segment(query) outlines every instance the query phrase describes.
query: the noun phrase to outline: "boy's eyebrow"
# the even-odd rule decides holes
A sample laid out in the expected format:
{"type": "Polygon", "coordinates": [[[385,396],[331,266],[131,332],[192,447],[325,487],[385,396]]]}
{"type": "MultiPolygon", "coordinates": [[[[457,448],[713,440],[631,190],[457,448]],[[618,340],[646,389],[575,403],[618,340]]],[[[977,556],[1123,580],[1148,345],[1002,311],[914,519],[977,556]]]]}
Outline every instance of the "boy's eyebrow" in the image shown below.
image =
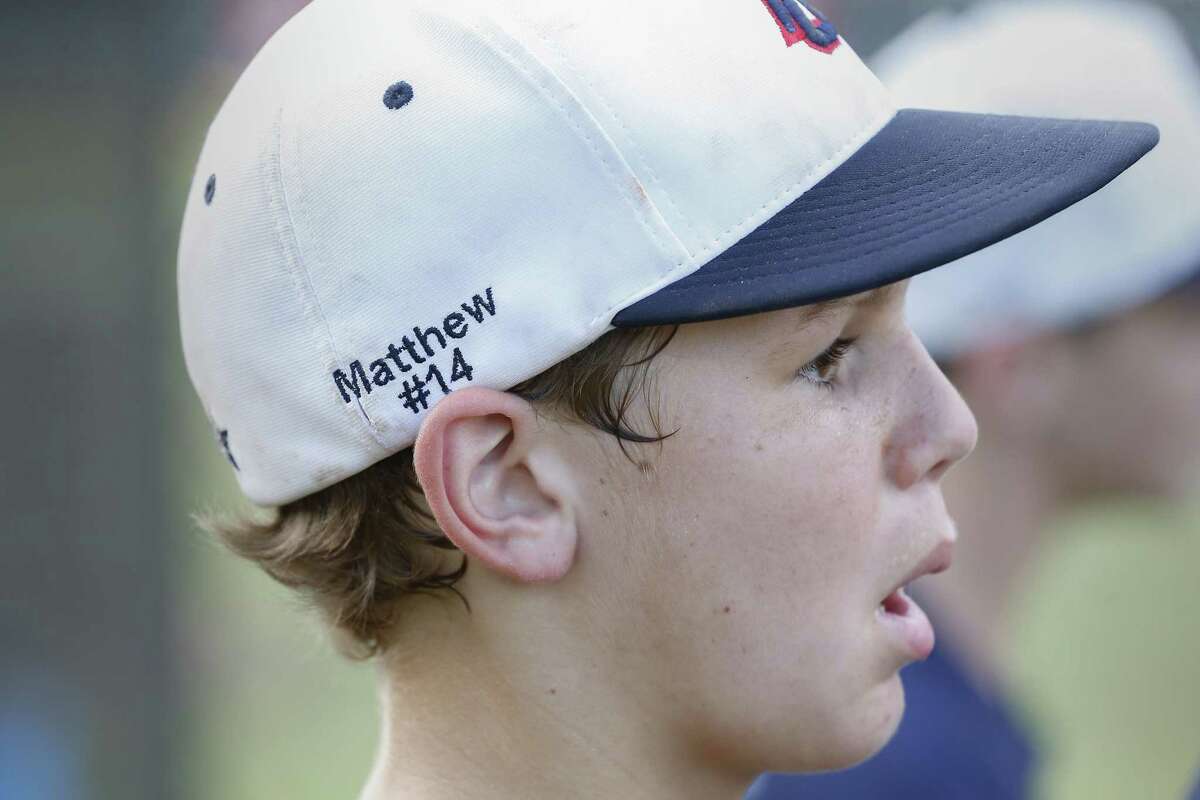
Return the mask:
{"type": "Polygon", "coordinates": [[[894,293],[901,291],[902,283],[894,283],[867,292],[835,299],[801,307],[797,322],[800,329],[834,315],[848,307],[871,306],[881,305],[889,301],[894,293]]]}
{"type": "Polygon", "coordinates": [[[854,297],[844,297],[799,308],[797,319],[797,328],[801,329],[834,315],[848,306],[856,303],[854,297]]]}
{"type": "MultiPolygon", "coordinates": [[[[902,292],[906,282],[902,281],[869,291],[796,308],[795,325],[794,331],[799,333],[809,326],[838,314],[848,309],[855,309],[865,306],[878,306],[889,302],[895,294],[902,292]]],[[[778,358],[789,357],[794,354],[794,343],[788,336],[783,336],[780,341],[776,342],[767,353],[767,359],[773,361],[778,358]]]]}

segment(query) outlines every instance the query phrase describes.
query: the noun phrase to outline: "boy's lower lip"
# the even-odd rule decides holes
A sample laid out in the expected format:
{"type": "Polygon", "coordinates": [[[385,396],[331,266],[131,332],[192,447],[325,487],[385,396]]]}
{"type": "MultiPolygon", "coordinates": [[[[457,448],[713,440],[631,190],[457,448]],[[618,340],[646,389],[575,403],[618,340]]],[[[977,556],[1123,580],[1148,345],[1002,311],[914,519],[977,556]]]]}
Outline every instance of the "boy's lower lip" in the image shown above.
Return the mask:
{"type": "Polygon", "coordinates": [[[926,660],[932,652],[935,642],[935,634],[931,622],[921,607],[901,588],[890,594],[876,610],[877,617],[888,633],[900,647],[914,660],[926,660]]]}

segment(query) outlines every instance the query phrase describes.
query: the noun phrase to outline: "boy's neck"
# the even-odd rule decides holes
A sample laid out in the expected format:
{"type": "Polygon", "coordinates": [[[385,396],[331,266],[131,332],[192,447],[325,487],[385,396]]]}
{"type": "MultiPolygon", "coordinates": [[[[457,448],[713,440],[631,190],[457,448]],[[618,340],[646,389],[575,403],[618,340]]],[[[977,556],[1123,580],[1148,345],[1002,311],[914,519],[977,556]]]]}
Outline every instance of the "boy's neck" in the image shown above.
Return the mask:
{"type": "Polygon", "coordinates": [[[602,671],[586,676],[586,659],[544,659],[536,679],[523,672],[502,669],[505,658],[465,636],[449,647],[434,646],[438,659],[428,650],[410,655],[385,655],[381,661],[381,685],[384,716],[381,745],[375,768],[360,800],[462,800],[472,798],[536,800],[540,798],[682,798],[734,800],[741,797],[754,775],[734,775],[683,751],[668,725],[651,709],[606,681],[602,671]]]}

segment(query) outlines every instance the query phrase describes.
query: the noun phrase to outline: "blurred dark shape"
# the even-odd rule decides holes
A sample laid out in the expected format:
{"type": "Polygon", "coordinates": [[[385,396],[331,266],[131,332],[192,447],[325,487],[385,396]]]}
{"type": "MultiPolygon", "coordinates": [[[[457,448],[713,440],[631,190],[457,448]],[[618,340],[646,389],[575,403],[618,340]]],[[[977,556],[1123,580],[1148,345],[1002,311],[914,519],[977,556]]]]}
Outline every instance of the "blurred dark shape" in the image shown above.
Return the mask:
{"type": "Polygon", "coordinates": [[[5,446],[0,461],[0,506],[5,524],[0,552],[0,798],[167,798],[178,794],[176,756],[186,666],[174,661],[170,587],[180,542],[194,535],[183,504],[171,503],[170,468],[180,438],[172,404],[180,360],[174,303],[175,248],[185,186],[164,158],[162,139],[197,73],[226,57],[242,66],[277,26],[304,3],[299,0],[230,0],[214,5],[168,0],[117,3],[82,0],[69,3],[6,3],[0,11],[0,89],[4,135],[0,207],[0,335],[16,349],[0,404],[5,446]]]}
{"type": "Polygon", "coordinates": [[[7,684],[0,688],[0,796],[6,800],[36,800],[41,797],[59,800],[76,800],[87,796],[83,759],[89,722],[85,717],[86,699],[80,697],[67,686],[56,681],[44,667],[22,678],[10,664],[6,672],[7,684]]]}
{"type": "Polygon", "coordinates": [[[4,446],[0,461],[0,506],[5,530],[0,538],[0,741],[5,771],[0,796],[7,798],[170,798],[177,672],[168,645],[171,521],[167,506],[168,406],[161,378],[171,350],[172,235],[158,203],[160,178],[147,155],[189,38],[205,30],[195,4],[167,1],[112,4],[81,0],[66,4],[6,3],[0,11],[0,95],[4,129],[0,205],[0,337],[10,349],[0,406],[4,446]]]}

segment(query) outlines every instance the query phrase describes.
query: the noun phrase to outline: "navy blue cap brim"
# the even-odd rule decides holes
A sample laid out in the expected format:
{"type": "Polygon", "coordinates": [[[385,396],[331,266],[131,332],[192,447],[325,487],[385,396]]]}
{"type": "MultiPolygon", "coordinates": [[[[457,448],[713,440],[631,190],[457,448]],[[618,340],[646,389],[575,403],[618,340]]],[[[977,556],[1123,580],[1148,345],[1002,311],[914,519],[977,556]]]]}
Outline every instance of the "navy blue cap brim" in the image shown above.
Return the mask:
{"type": "Polygon", "coordinates": [[[946,264],[1024,230],[1097,191],[1150,151],[1158,143],[1158,129],[1148,124],[985,115],[909,109],[902,112],[834,172],[758,228],[697,271],[620,311],[612,322],[617,328],[705,321],[812,304],[871,290],[946,264]]]}

